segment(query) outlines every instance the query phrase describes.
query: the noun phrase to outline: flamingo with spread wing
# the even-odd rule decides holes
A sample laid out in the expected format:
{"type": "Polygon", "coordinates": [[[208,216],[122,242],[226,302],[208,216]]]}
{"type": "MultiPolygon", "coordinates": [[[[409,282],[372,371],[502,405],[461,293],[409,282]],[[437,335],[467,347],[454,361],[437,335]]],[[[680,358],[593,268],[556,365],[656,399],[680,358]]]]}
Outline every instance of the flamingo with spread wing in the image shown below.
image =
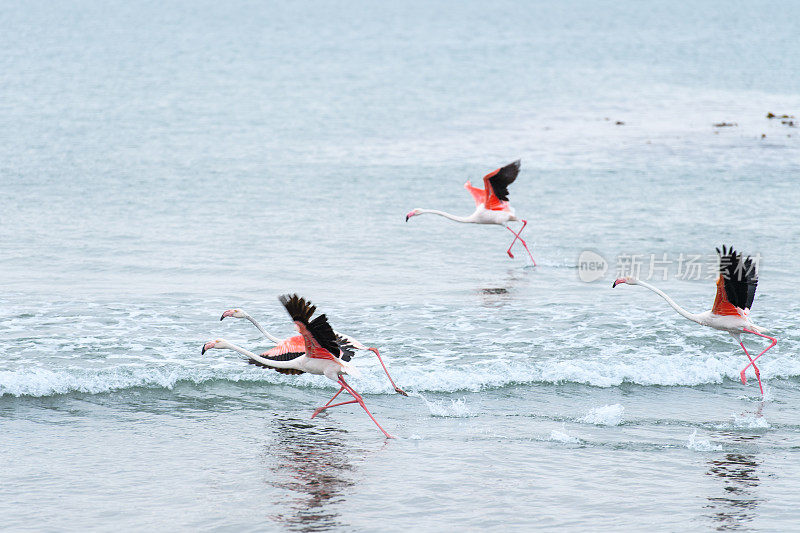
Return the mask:
{"type": "Polygon", "coordinates": [[[678,305],[662,291],[643,281],[630,277],[616,279],[611,287],[615,287],[620,284],[640,285],[654,292],[666,300],[669,305],[684,317],[701,325],[728,332],[741,346],[750,362],[740,373],[741,383],[746,384],[746,371],[752,364],[763,397],[763,388],[756,362],[762,355],[777,344],[777,339],[764,334],[768,330],[752,323],[749,313],[753,303],[758,281],[756,266],[750,257],[744,258],[732,249],[723,245],[722,250],[717,248],[720,264],[716,296],[711,310],[696,314],[689,312],[678,305]],[[748,333],[769,339],[772,343],[753,359],[743,345],[741,337],[742,333],[748,333]]]}
{"type": "Polygon", "coordinates": [[[529,255],[535,267],[536,263],[524,239],[520,236],[527,224],[527,220],[521,219],[522,226],[517,233],[507,223],[519,220],[516,216],[514,210],[508,203],[508,186],[516,180],[520,167],[520,159],[510,164],[495,170],[484,176],[484,190],[473,186],[468,180],[464,186],[472,196],[476,205],[476,209],[469,217],[463,217],[437,210],[415,208],[406,215],[406,222],[412,217],[424,214],[435,214],[462,223],[487,224],[502,225],[516,236],[507,250],[509,257],[515,257],[510,251],[517,240],[522,243],[529,255]]]}
{"type": "MultiPolygon", "coordinates": [[[[281,339],[269,333],[258,321],[245,311],[239,308],[235,308],[224,311],[219,321],[221,321],[228,317],[248,319],[263,335],[278,346],[262,354],[262,356],[270,356],[275,354],[278,349],[281,353],[291,353],[297,356],[301,355],[304,351],[304,342],[302,336],[298,335],[285,339],[281,339]]],[[[357,350],[371,351],[375,354],[383,368],[394,390],[401,395],[408,396],[408,394],[396,385],[389,373],[378,349],[374,347],[368,347],[351,337],[334,331],[334,334],[350,348],[357,350]]],[[[352,354],[352,351],[342,357],[345,361],[349,361],[352,354]]],[[[257,364],[251,360],[251,364],[257,364]]]]}
{"type": "Polygon", "coordinates": [[[311,320],[316,308],[299,295],[282,295],[279,299],[290,315],[300,335],[287,339],[261,356],[221,339],[205,343],[201,351],[202,354],[211,349],[226,349],[235,351],[245,356],[253,363],[288,374],[298,374],[307,373],[324,376],[340,385],[339,391],[323,406],[314,411],[312,419],[323,410],[342,405],[358,403],[387,438],[394,438],[386,432],[369,411],[362,398],[344,379],[343,375],[358,375],[357,369],[349,362],[352,355],[352,346],[340,336],[336,335],[328,322],[326,315],[322,314],[311,320]],[[343,391],[347,391],[354,399],[333,404],[331,402],[343,391]],[[302,339],[302,346],[296,338],[302,339]]]}

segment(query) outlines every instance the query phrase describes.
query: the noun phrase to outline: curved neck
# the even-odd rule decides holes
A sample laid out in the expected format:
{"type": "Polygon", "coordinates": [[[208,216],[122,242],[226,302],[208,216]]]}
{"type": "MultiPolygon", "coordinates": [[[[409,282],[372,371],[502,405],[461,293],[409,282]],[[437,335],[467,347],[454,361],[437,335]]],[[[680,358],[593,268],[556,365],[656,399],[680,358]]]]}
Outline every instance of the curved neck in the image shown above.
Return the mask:
{"type": "Polygon", "coordinates": [[[229,347],[227,348],[237,352],[251,359],[264,365],[276,368],[296,368],[296,365],[292,363],[295,360],[283,361],[279,361],[271,359],[266,359],[232,343],[228,343],[229,347]]]}
{"type": "Polygon", "coordinates": [[[681,307],[662,291],[659,289],[643,281],[636,280],[635,284],[643,286],[657,294],[667,301],[668,304],[677,312],[684,317],[694,322],[701,323],[699,316],[689,312],[681,307]]]}
{"type": "Polygon", "coordinates": [[[454,215],[438,210],[420,209],[418,214],[433,214],[441,216],[458,222],[462,222],[467,223],[471,221],[469,217],[462,217],[454,215]]]}
{"type": "Polygon", "coordinates": [[[245,318],[251,322],[263,335],[271,341],[277,344],[283,340],[275,337],[268,332],[252,317],[249,314],[245,313],[245,318]]]}

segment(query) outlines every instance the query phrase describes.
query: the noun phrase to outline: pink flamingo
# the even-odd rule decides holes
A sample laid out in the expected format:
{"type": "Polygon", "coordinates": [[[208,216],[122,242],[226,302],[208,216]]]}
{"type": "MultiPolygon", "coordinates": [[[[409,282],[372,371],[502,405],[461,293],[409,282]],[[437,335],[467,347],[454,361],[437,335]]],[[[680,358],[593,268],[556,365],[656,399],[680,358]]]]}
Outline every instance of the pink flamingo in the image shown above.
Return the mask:
{"type": "MultiPolygon", "coordinates": [[[[299,357],[304,351],[304,342],[301,335],[294,336],[286,339],[281,339],[272,335],[257,321],[253,317],[243,310],[239,308],[225,310],[221,316],[220,321],[228,317],[241,318],[248,320],[268,339],[288,351],[284,353],[296,353],[299,357]]],[[[376,355],[395,391],[401,395],[408,396],[408,394],[396,385],[389,373],[387,368],[382,359],[378,349],[374,347],[367,347],[352,337],[334,331],[334,334],[348,345],[357,350],[371,351],[376,355]]],[[[350,361],[350,354],[345,354],[342,358],[346,361],[350,361]]],[[[263,356],[271,352],[265,352],[263,356]]]]}
{"type": "Polygon", "coordinates": [[[526,220],[522,219],[522,226],[517,233],[508,225],[509,222],[520,220],[515,216],[515,212],[508,202],[508,186],[515,181],[518,175],[520,166],[520,159],[484,176],[484,189],[473,187],[469,180],[463,185],[471,193],[476,205],[476,210],[468,217],[457,216],[442,211],[416,208],[409,212],[406,216],[406,223],[411,217],[423,214],[435,214],[458,222],[480,224],[494,224],[504,226],[516,236],[507,250],[509,257],[514,258],[511,249],[517,240],[521,242],[529,254],[534,266],[536,264],[525,241],[520,236],[527,224],[526,220]]]}
{"type": "Polygon", "coordinates": [[[717,290],[712,310],[696,314],[690,313],[678,305],[662,291],[649,284],[631,277],[615,279],[612,288],[623,283],[631,285],[640,285],[654,292],[666,300],[669,305],[681,315],[701,325],[728,332],[741,346],[750,362],[740,373],[741,383],[746,384],[746,371],[752,364],[763,397],[763,388],[760,378],[760,372],[755,363],[762,355],[777,344],[777,339],[764,334],[768,329],[753,324],[748,315],[753,302],[758,280],[756,269],[750,257],[742,260],[742,255],[723,246],[721,251],[717,248],[720,261],[720,275],[716,280],[717,290]],[[741,341],[741,333],[748,333],[769,339],[772,343],[753,359],[741,341]]]}
{"type": "Polygon", "coordinates": [[[261,356],[221,339],[205,343],[201,351],[202,355],[209,349],[228,349],[240,353],[259,366],[269,367],[286,374],[301,374],[305,372],[317,375],[323,375],[340,385],[339,391],[323,406],[316,409],[312,415],[312,419],[325,409],[353,403],[358,403],[387,438],[392,438],[375,419],[366,406],[361,396],[344,380],[343,375],[358,375],[357,369],[349,363],[352,352],[348,343],[336,335],[329,324],[326,315],[322,314],[310,320],[317,308],[295,294],[281,296],[279,299],[290,315],[302,339],[303,345],[299,347],[293,337],[284,341],[261,356]],[[334,399],[345,390],[355,399],[332,404],[334,399]]]}

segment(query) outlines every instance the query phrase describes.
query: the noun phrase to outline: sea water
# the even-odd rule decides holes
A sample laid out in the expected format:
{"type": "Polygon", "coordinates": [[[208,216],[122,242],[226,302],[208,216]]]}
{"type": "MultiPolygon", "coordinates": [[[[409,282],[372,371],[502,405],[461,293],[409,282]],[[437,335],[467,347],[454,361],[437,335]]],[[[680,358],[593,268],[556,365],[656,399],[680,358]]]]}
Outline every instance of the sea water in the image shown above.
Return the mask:
{"type": "MultiPolygon", "coordinates": [[[[537,2],[287,3],[257,2],[10,2],[0,12],[0,525],[9,530],[157,529],[333,531],[568,528],[578,530],[799,529],[800,347],[797,273],[800,128],[766,113],[800,116],[797,4],[789,2],[537,2]],[[372,353],[354,358],[363,375],[349,381],[395,440],[385,440],[358,406],[337,407],[310,421],[310,414],[337,390],[324,376],[286,376],[246,364],[230,351],[199,352],[204,342],[222,337],[258,352],[270,346],[247,321],[218,318],[227,308],[242,307],[280,338],[294,331],[276,296],[293,291],[311,299],[338,330],[380,349],[395,380],[410,396],[395,395],[372,353]],[[645,276],[692,312],[710,309],[714,277],[680,278],[674,263],[682,256],[712,257],[723,243],[759,257],[759,284],[751,317],[779,341],[758,363],[766,391],[763,400],[751,368],[746,387],[738,379],[747,358],[729,335],[688,322],[644,287],[610,288],[620,257],[639,256],[645,276]],[[504,253],[513,236],[501,227],[464,225],[428,215],[405,221],[404,214],[417,206],[468,215],[474,206],[463,184],[520,157],[523,169],[509,193],[538,266],[516,244],[513,260],[504,253]],[[594,284],[581,281],[578,258],[585,249],[601,256],[609,268],[594,284]],[[654,257],[671,260],[669,275],[648,271],[654,257]]],[[[751,355],[769,345],[767,339],[745,336],[751,355]]]]}

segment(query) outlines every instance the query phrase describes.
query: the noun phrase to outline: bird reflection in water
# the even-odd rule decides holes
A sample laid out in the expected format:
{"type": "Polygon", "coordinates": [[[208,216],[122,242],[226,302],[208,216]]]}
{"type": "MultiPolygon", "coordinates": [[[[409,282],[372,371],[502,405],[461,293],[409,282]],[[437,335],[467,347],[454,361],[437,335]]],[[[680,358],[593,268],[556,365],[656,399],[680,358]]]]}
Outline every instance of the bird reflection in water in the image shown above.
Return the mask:
{"type": "Polygon", "coordinates": [[[506,303],[515,299],[515,288],[521,283],[526,282],[526,273],[522,273],[509,269],[506,278],[500,286],[487,287],[481,288],[475,291],[481,298],[481,302],[484,307],[501,307],[506,303]]]}
{"type": "MultiPolygon", "coordinates": [[[[745,529],[755,517],[757,508],[762,500],[758,497],[757,488],[760,484],[759,473],[759,467],[761,463],[754,454],[740,453],[727,453],[722,458],[709,461],[709,469],[705,474],[722,480],[724,492],[722,496],[708,497],[709,504],[705,507],[713,512],[709,516],[719,531],[745,529]]],[[[733,439],[745,445],[761,437],[758,435],[739,435],[729,434],[733,439]]]]}
{"type": "Polygon", "coordinates": [[[352,478],[355,469],[349,459],[350,454],[362,455],[350,440],[346,440],[347,432],[342,429],[313,424],[296,419],[275,418],[274,440],[266,446],[264,454],[271,465],[266,482],[286,494],[284,502],[274,502],[286,511],[270,517],[288,530],[308,532],[333,530],[348,526],[340,520],[337,505],[345,500],[347,489],[354,485],[352,478]]]}

